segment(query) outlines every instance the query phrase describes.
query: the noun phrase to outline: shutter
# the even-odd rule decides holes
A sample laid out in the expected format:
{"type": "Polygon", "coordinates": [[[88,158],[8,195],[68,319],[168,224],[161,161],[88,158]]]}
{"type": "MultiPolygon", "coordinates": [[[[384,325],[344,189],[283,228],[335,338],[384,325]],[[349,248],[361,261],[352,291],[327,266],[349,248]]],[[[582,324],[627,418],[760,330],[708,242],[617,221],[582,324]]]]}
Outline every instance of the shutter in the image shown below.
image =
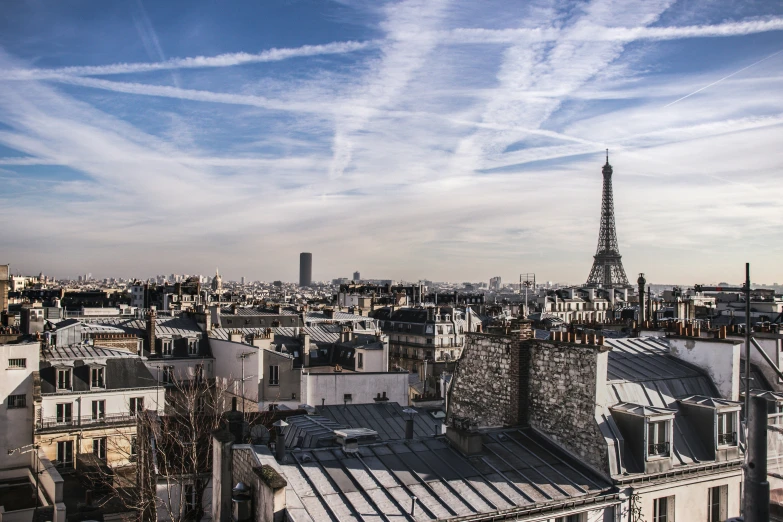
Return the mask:
{"type": "Polygon", "coordinates": [[[724,520],[728,519],[728,485],[722,485],[720,487],[719,502],[720,520],[724,520]]]}
{"type": "Polygon", "coordinates": [[[666,522],[675,522],[675,496],[669,496],[667,499],[667,517],[666,522]]]}

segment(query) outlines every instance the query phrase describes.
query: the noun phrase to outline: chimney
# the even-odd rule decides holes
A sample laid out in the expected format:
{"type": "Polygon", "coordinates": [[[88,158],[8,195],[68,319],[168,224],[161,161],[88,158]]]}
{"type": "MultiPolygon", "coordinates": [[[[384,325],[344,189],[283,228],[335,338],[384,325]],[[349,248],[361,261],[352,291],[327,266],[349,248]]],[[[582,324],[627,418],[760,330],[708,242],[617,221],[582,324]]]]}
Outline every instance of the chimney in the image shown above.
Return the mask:
{"type": "Polygon", "coordinates": [[[519,327],[519,340],[522,341],[532,339],[534,335],[532,327],[532,321],[525,319],[521,319],[518,321],[519,327]]]}
{"type": "Polygon", "coordinates": [[[226,414],[228,422],[228,429],[234,439],[234,443],[241,444],[243,440],[244,419],[242,413],[237,410],[237,397],[232,397],[232,408],[230,412],[226,414]]]}
{"type": "Polygon", "coordinates": [[[160,351],[156,343],[156,334],[155,330],[156,322],[156,312],[154,309],[149,311],[146,322],[147,336],[148,350],[150,354],[160,355],[160,351]]]}

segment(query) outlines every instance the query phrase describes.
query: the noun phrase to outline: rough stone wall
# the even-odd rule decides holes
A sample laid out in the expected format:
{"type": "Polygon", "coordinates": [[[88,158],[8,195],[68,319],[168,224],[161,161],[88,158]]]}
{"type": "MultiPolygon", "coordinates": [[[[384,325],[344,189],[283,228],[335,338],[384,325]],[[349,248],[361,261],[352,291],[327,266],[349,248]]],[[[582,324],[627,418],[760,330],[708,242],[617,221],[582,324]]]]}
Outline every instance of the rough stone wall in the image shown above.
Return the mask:
{"type": "Polygon", "coordinates": [[[466,335],[466,344],[458,361],[450,390],[448,418],[460,417],[469,418],[471,423],[479,427],[502,426],[515,424],[517,420],[511,409],[512,395],[512,386],[510,377],[511,353],[514,341],[511,337],[485,334],[471,333],[466,335]]]}
{"type": "Polygon", "coordinates": [[[528,424],[545,433],[565,448],[581,457],[597,469],[609,472],[608,447],[595,419],[596,391],[599,346],[547,341],[534,340],[521,342],[521,352],[529,351],[529,383],[526,397],[523,403],[523,414],[528,424]]]}
{"type": "Polygon", "coordinates": [[[528,325],[520,325],[520,331],[511,335],[466,334],[466,346],[457,363],[449,396],[447,417],[450,421],[456,417],[468,418],[472,426],[483,427],[521,425],[536,428],[597,469],[608,472],[608,447],[595,419],[597,385],[602,387],[606,377],[598,378],[598,359],[602,346],[537,340],[531,339],[528,325]]]}

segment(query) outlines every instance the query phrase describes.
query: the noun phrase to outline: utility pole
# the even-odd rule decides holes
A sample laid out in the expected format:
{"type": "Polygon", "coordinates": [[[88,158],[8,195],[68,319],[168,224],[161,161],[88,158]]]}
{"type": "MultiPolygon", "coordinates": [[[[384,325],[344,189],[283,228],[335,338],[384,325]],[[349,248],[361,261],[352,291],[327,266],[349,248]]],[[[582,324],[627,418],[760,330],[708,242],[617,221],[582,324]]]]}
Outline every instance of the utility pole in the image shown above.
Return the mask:
{"type": "Polygon", "coordinates": [[[750,409],[750,377],[751,335],[750,302],[750,274],[749,263],[746,263],[745,298],[745,384],[745,409],[746,427],[748,421],[750,409]]]}

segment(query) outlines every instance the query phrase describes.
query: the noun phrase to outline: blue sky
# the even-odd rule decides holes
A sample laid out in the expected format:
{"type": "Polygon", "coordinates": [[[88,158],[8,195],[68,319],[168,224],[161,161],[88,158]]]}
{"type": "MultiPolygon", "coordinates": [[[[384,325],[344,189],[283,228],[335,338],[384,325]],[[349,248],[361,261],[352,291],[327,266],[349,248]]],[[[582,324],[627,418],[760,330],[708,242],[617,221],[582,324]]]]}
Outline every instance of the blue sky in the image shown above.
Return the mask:
{"type": "Polygon", "coordinates": [[[227,278],[296,280],[299,251],[313,251],[315,279],[349,276],[356,268],[366,277],[467,281],[536,271],[540,280],[584,282],[589,272],[597,239],[604,148],[611,149],[619,243],[629,278],[642,271],[653,283],[739,281],[749,260],[755,281],[782,282],[783,221],[783,4],[776,1],[597,0],[588,2],[455,0],[381,1],[95,1],[15,0],[0,3],[0,206],[4,259],[14,271],[147,277],[157,273],[211,273],[216,265],[227,278]]]}

